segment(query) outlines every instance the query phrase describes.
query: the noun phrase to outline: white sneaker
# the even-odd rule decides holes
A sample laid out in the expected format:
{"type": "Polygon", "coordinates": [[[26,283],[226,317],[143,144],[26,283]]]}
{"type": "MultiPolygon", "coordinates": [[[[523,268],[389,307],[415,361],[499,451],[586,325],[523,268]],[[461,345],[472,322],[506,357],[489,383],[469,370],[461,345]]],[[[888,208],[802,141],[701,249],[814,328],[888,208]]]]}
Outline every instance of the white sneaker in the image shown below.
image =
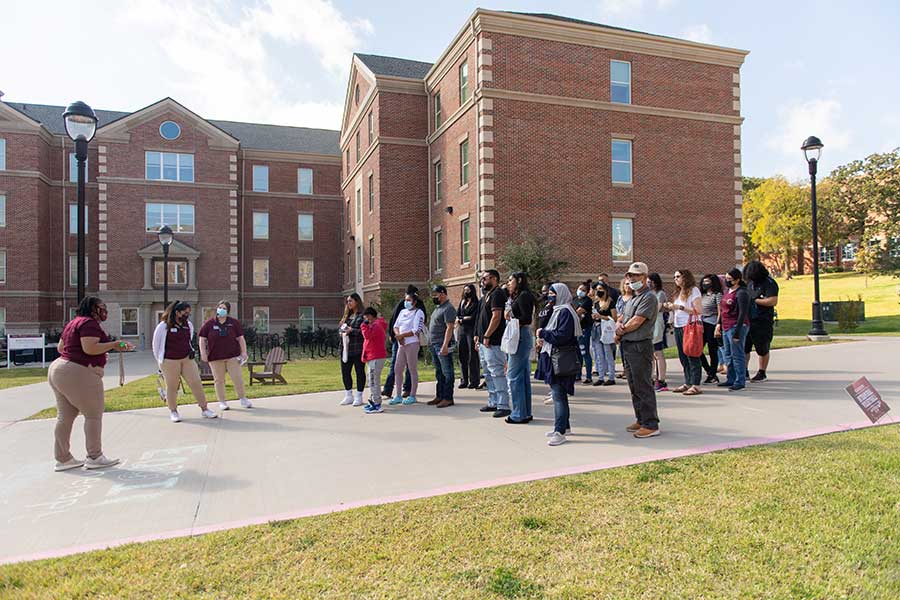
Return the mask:
{"type": "Polygon", "coordinates": [[[567,438],[563,435],[562,435],[554,431],[554,435],[550,437],[547,443],[550,446],[557,446],[567,442],[567,438]]]}
{"type": "Polygon", "coordinates": [[[553,400],[552,396],[546,396],[543,402],[544,405],[551,405],[553,404],[553,400]]]}
{"type": "Polygon", "coordinates": [[[341,406],[351,405],[353,402],[353,395],[352,391],[348,390],[345,392],[345,396],[344,398],[340,403],[341,406]]]}
{"type": "Polygon", "coordinates": [[[220,410],[226,411],[230,408],[227,402],[228,401],[222,401],[218,403],[219,405],[220,410]]]}
{"type": "Polygon", "coordinates": [[[101,454],[97,459],[86,458],[84,467],[89,470],[107,468],[119,464],[120,460],[118,459],[110,459],[101,454]]]}
{"type": "Polygon", "coordinates": [[[73,458],[65,462],[56,462],[55,471],[60,472],[68,470],[82,467],[86,462],[73,458]]]}
{"type": "Polygon", "coordinates": [[[245,398],[240,398],[240,403],[243,408],[248,408],[248,409],[253,407],[253,405],[249,399],[245,398]]]}
{"type": "MultiPolygon", "coordinates": [[[[556,433],[555,430],[551,430],[547,432],[546,431],[545,436],[549,438],[552,437],[556,433]]],[[[566,430],[566,435],[571,434],[572,430],[570,428],[566,430]]]]}
{"type": "Polygon", "coordinates": [[[361,406],[365,403],[362,398],[363,393],[360,391],[353,391],[353,401],[352,406],[357,407],[361,406]]]}
{"type": "Polygon", "coordinates": [[[210,419],[214,419],[218,417],[218,415],[214,412],[207,408],[208,409],[203,409],[201,413],[204,418],[210,419]]]}
{"type": "Polygon", "coordinates": [[[170,414],[170,419],[173,423],[177,423],[181,422],[181,418],[178,412],[179,411],[171,411],[170,414]]]}

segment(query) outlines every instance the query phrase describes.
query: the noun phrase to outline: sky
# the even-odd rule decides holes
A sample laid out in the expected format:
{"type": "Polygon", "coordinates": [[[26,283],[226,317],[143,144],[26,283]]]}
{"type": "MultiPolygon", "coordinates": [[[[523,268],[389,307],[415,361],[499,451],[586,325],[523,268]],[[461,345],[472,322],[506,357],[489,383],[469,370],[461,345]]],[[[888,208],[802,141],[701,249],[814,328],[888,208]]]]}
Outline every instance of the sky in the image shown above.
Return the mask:
{"type": "Polygon", "coordinates": [[[75,4],[42,0],[0,0],[0,32],[6,59],[0,67],[0,88],[6,101],[64,105],[78,98],[98,109],[133,111],[169,96],[206,118],[339,129],[352,52],[389,55],[432,62],[440,55],[476,7],[527,12],[548,12],[648,32],[751,51],[742,68],[743,174],[762,177],[780,174],[798,180],[807,176],[800,146],[805,137],[816,134],[824,143],[820,174],[849,161],[900,147],[900,84],[895,61],[900,54],[900,3],[887,1],[787,1],[725,2],[708,0],[625,0],[452,2],[328,0],[178,0],[81,0],[75,4]]]}

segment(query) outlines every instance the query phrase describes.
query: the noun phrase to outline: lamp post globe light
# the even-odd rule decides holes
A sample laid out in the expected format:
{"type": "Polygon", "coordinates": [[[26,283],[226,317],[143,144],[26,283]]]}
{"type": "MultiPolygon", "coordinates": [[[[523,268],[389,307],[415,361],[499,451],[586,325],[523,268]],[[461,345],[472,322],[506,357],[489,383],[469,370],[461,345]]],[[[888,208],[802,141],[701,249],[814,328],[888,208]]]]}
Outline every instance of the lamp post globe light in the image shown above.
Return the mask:
{"type": "Polygon", "coordinates": [[[66,132],[75,145],[75,156],[77,164],[77,294],[79,305],[85,296],[85,169],[88,144],[93,138],[95,134],[98,120],[93,110],[85,102],[77,101],[70,104],[63,114],[66,132]]]}
{"type": "Polygon", "coordinates": [[[809,167],[811,191],[812,233],[813,253],[814,299],[812,306],[812,325],[807,337],[814,341],[826,341],[830,339],[823,323],[820,302],[819,279],[819,252],[817,218],[816,178],[818,162],[820,158],[823,145],[820,139],[814,136],[810,136],[803,143],[801,147],[809,167]]]}
{"type": "Polygon", "coordinates": [[[158,239],[163,251],[163,283],[164,305],[164,309],[168,306],[169,302],[168,297],[168,261],[169,247],[174,239],[173,230],[167,225],[163,225],[158,231],[158,239]]]}

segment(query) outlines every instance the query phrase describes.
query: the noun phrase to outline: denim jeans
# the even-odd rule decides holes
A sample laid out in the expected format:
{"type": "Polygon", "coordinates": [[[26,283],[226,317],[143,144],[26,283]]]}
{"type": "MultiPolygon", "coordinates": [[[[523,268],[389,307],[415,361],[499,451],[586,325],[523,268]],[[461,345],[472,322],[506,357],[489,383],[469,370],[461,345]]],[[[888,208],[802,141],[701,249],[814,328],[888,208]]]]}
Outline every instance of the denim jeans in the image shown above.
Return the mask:
{"type": "Polygon", "coordinates": [[[534,346],[534,341],[530,326],[522,326],[519,330],[519,343],[516,353],[508,355],[508,362],[507,377],[512,407],[511,419],[516,420],[523,420],[532,416],[531,356],[531,352],[534,346]]]}
{"type": "MultiPolygon", "coordinates": [[[[388,370],[388,374],[385,380],[383,391],[383,395],[389,396],[393,396],[395,378],[394,369],[394,365],[396,364],[398,348],[399,346],[395,340],[392,344],[392,348],[391,361],[388,370]]],[[[403,386],[403,391],[409,392],[411,387],[411,382],[409,370],[407,368],[405,375],[403,386]]]]}
{"type": "Polygon", "coordinates": [[[550,385],[554,406],[554,431],[564,435],[568,429],[571,429],[570,420],[570,413],[567,393],[562,385],[554,383],[550,385]]]}
{"type": "Polygon", "coordinates": [[[454,375],[453,352],[449,352],[445,357],[440,354],[441,349],[441,345],[431,344],[431,349],[432,361],[435,369],[436,385],[436,398],[443,400],[453,400],[454,384],[454,375]]]}
{"type": "Polygon", "coordinates": [[[591,356],[591,335],[593,327],[588,327],[583,330],[582,334],[578,339],[579,349],[581,353],[586,374],[585,379],[590,380],[592,377],[593,362],[591,356]]]}
{"type": "Polygon", "coordinates": [[[727,372],[726,383],[736,386],[746,386],[746,356],[744,352],[744,346],[749,329],[747,324],[739,326],[734,326],[723,333],[723,344],[725,363],[727,367],[727,372]],[[737,330],[740,336],[738,341],[734,340],[734,335],[737,330]]]}
{"type": "Polygon", "coordinates": [[[595,356],[597,371],[601,380],[605,379],[611,381],[615,381],[615,369],[614,344],[605,344],[598,342],[595,346],[595,356]]]}
{"type": "Polygon", "coordinates": [[[690,357],[685,354],[683,350],[684,327],[675,327],[675,338],[679,359],[683,368],[684,380],[684,384],[690,386],[699,386],[701,382],[701,374],[702,370],[700,357],[690,357]]]}
{"type": "Polygon", "coordinates": [[[384,366],[385,358],[371,360],[366,363],[367,373],[367,379],[369,390],[369,403],[373,405],[381,404],[380,387],[380,383],[381,373],[384,366]]]}
{"type": "Polygon", "coordinates": [[[479,348],[479,353],[483,374],[488,392],[488,406],[509,410],[509,389],[504,369],[506,365],[506,354],[501,350],[499,345],[492,345],[488,347],[482,344],[479,348]]]}

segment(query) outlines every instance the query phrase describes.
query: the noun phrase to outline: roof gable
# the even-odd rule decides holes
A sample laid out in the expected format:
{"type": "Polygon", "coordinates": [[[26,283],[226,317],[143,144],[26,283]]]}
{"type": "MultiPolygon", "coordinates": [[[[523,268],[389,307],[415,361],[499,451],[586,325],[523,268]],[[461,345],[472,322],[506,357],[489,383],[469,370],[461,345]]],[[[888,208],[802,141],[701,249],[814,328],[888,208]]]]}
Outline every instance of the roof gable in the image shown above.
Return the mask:
{"type": "Polygon", "coordinates": [[[362,63],[376,76],[388,76],[422,80],[434,64],[425,62],[386,56],[362,54],[357,53],[353,55],[359,58],[362,63]]]}
{"type": "Polygon", "coordinates": [[[213,140],[225,146],[238,146],[239,140],[228,133],[182,105],[171,98],[168,97],[139,110],[121,117],[99,127],[96,134],[101,137],[114,137],[127,134],[130,129],[139,124],[156,117],[163,113],[171,111],[182,115],[199,126],[208,136],[212,145],[213,140]]]}

